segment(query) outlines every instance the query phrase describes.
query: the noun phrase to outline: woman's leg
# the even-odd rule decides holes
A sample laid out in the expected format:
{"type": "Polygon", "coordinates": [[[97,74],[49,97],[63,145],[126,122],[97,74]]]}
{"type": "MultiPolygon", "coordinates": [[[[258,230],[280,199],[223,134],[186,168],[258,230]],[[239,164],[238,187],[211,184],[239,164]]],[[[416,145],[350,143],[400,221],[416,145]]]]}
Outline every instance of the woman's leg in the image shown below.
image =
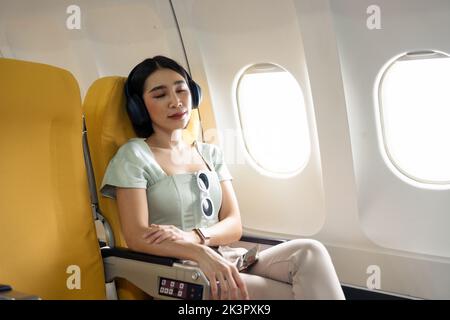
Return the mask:
{"type": "MultiPolygon", "coordinates": [[[[261,252],[257,263],[248,269],[248,273],[274,280],[291,284],[289,289],[293,294],[294,299],[345,299],[343,292],[330,257],[325,247],[320,242],[310,239],[296,239],[272,247],[261,252]]],[[[266,290],[271,290],[271,287],[266,287],[266,290]]]]}
{"type": "Polygon", "coordinates": [[[291,284],[286,283],[255,275],[247,273],[241,273],[242,278],[246,284],[249,295],[251,300],[293,300],[294,296],[291,284]]]}

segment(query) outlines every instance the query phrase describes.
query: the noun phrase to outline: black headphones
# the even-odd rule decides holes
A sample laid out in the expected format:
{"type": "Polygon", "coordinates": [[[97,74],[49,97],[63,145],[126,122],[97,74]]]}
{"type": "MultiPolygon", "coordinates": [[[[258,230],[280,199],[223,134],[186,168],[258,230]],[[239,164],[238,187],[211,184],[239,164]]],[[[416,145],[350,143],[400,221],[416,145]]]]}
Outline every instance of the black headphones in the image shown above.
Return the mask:
{"type": "MultiPolygon", "coordinates": [[[[153,132],[152,122],[144,102],[142,98],[137,93],[133,93],[129,86],[137,67],[137,65],[130,73],[125,83],[125,94],[127,99],[126,108],[130,119],[137,136],[145,138],[149,137],[153,132]]],[[[192,109],[198,108],[202,98],[201,88],[190,76],[188,72],[181,66],[179,66],[186,76],[192,100],[192,109]]]]}

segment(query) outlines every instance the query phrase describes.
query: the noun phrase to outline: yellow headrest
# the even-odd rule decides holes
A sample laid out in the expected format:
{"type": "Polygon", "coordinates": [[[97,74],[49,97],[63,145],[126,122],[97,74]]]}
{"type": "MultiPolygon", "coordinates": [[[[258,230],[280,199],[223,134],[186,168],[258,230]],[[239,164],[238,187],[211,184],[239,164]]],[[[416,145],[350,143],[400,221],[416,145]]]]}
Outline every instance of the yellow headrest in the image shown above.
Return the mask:
{"type": "Polygon", "coordinates": [[[82,114],[79,88],[75,79],[68,71],[42,64],[0,58],[0,227],[0,282],[12,285],[15,290],[37,295],[44,299],[105,299],[104,273],[90,206],[81,139],[82,125],[82,114]]]}

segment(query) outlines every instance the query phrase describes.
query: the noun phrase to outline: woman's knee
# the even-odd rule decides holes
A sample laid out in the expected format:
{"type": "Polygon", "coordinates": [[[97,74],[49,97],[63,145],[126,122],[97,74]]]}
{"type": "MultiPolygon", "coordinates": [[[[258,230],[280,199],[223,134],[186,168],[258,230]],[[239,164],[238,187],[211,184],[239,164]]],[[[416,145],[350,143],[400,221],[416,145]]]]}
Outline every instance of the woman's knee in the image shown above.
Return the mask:
{"type": "Polygon", "coordinates": [[[295,239],[297,240],[292,240],[300,251],[306,254],[310,254],[314,256],[324,256],[328,257],[330,255],[329,254],[326,248],[320,241],[312,239],[295,239]]]}

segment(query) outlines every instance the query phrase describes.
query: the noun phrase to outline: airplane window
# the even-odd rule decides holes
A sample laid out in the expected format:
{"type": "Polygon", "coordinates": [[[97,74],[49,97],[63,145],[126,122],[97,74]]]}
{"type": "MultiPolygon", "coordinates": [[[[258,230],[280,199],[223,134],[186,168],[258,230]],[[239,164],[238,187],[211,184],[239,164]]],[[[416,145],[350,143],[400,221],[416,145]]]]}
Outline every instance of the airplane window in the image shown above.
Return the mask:
{"type": "Polygon", "coordinates": [[[310,155],[311,146],[304,98],[302,90],[295,78],[287,71],[281,67],[273,64],[256,64],[243,71],[237,86],[237,102],[242,132],[246,147],[249,154],[254,161],[259,170],[268,175],[283,177],[288,177],[297,174],[305,167],[310,155]]]}
{"type": "Polygon", "coordinates": [[[381,131],[386,153],[393,165],[406,176],[422,183],[435,184],[450,184],[450,92],[449,88],[450,78],[450,57],[445,54],[433,51],[423,51],[406,54],[393,62],[385,71],[381,79],[379,89],[379,104],[381,131]]]}

